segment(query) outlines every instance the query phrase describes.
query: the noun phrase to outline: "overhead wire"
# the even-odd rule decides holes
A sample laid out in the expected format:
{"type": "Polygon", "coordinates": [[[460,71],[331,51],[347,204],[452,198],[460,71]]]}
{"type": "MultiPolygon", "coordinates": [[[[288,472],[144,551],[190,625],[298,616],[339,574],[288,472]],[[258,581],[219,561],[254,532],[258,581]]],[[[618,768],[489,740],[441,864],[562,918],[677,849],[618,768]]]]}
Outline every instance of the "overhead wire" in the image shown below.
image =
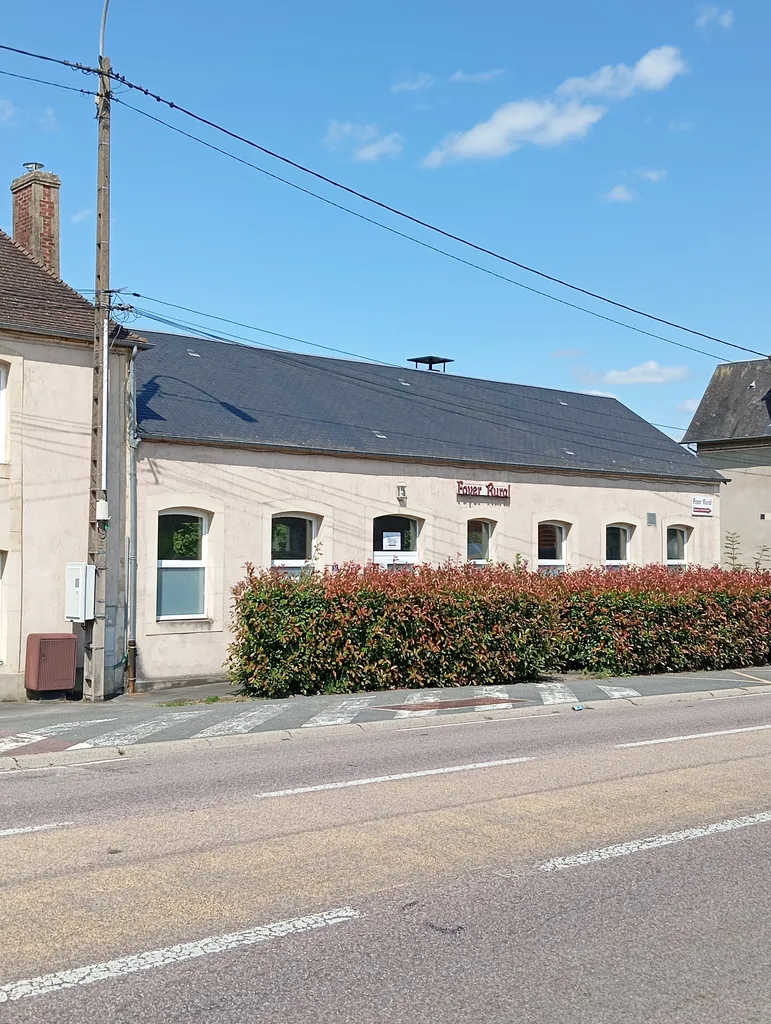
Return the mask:
{"type": "Polygon", "coordinates": [[[98,94],[94,91],[84,89],[34,77],[20,74],[0,69],[0,75],[57,88],[63,90],[79,93],[83,95],[94,96],[98,94]]]}
{"type": "MultiPolygon", "coordinates": [[[[455,242],[556,284],[631,313],[734,349],[762,357],[766,354],[666,319],[592,291],[513,259],[374,198],[277,152],[266,147],[142,86],[135,83],[115,71],[110,71],[107,75],[113,80],[199,122],[299,171],[370,204],[455,242]]],[[[99,69],[1,44],[0,49],[37,59],[46,60],[91,74],[100,74],[99,69]]],[[[346,208],[338,206],[347,212],[382,227],[387,226],[346,208]]],[[[334,206],[338,205],[307,189],[307,193],[334,206]]],[[[411,236],[403,234],[406,239],[432,247],[411,236]]],[[[531,289],[537,293],[557,301],[562,301],[551,295],[531,289]]],[[[300,187],[276,175],[276,179],[297,188],[300,187]]],[[[173,130],[180,130],[161,119],[155,119],[173,130]]],[[[192,135],[195,140],[214,149],[219,149],[192,135]]],[[[467,263],[441,249],[435,249],[445,255],[467,263]]],[[[574,306],[581,311],[599,315],[581,306],[574,306]]],[[[610,320],[620,326],[632,327],[626,323],[610,320]]],[[[519,282],[504,278],[511,283],[526,287],[519,282]]],[[[660,338],[672,344],[680,344],[670,339],[660,338]]],[[[269,173],[262,168],[254,167],[263,173],[269,173]]],[[[484,269],[477,265],[468,263],[478,269],[484,269]]],[[[224,151],[226,155],[239,159],[224,151]]]]}
{"type": "Polygon", "coordinates": [[[462,257],[361,213],[243,158],[209,142],[125,101],[121,97],[113,96],[114,101],[159,124],[164,126],[181,135],[256,171],[352,216],[431,251],[504,282],[572,309],[583,312],[596,318],[639,334],[720,361],[725,361],[721,356],[619,320],[529,285],[462,257]]]}

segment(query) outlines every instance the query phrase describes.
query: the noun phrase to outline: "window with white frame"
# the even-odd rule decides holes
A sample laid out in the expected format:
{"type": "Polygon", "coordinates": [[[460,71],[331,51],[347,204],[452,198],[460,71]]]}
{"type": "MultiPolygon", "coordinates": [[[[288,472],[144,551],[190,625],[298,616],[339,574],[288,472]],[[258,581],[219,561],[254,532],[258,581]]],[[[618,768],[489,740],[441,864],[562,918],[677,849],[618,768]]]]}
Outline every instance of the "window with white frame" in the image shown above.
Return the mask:
{"type": "Polygon", "coordinates": [[[7,552],[0,550],[0,665],[5,664],[5,643],[4,600],[3,576],[4,574],[7,556],[7,552]]]}
{"type": "Polygon", "coordinates": [[[686,567],[688,559],[688,543],[690,531],[687,527],[680,526],[668,527],[666,541],[667,546],[666,553],[666,564],[670,567],[675,568],[686,567]]]}
{"type": "Polygon", "coordinates": [[[373,561],[390,569],[415,565],[418,560],[418,542],[419,524],[417,520],[404,516],[380,516],[373,520],[373,561]]]}
{"type": "Polygon", "coordinates": [[[157,584],[157,619],[202,618],[206,616],[206,547],[209,519],[206,513],[194,510],[173,509],[160,512],[158,519],[157,584]]]}
{"type": "Polygon", "coordinates": [[[567,529],[565,524],[554,522],[543,522],[538,524],[538,570],[547,573],[559,573],[566,570],[565,545],[567,529]]]}
{"type": "Polygon", "coordinates": [[[317,520],[306,516],[290,515],[273,516],[271,528],[271,566],[280,570],[284,576],[300,576],[311,567],[315,556],[317,529],[317,520]]]}
{"type": "Polygon", "coordinates": [[[489,561],[493,524],[486,520],[470,520],[467,524],[467,560],[482,564],[489,561]]]}
{"type": "Polygon", "coordinates": [[[7,463],[9,458],[7,447],[7,429],[6,425],[7,409],[7,387],[8,369],[5,364],[0,363],[0,463],[7,463]]]}
{"type": "Polygon", "coordinates": [[[632,528],[624,524],[611,524],[606,527],[605,534],[605,557],[604,561],[606,566],[624,566],[629,565],[632,528]]]}

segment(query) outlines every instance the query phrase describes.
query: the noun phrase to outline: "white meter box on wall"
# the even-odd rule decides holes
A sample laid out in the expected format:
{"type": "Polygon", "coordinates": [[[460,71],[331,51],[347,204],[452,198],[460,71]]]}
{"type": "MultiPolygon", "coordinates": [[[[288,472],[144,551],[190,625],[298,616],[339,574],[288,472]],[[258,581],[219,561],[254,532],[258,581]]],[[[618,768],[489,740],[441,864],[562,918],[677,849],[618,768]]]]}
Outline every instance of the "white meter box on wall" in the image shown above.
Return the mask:
{"type": "Polygon", "coordinates": [[[86,563],[67,563],[65,578],[65,619],[72,622],[83,623],[94,619],[95,609],[95,565],[86,563]]]}

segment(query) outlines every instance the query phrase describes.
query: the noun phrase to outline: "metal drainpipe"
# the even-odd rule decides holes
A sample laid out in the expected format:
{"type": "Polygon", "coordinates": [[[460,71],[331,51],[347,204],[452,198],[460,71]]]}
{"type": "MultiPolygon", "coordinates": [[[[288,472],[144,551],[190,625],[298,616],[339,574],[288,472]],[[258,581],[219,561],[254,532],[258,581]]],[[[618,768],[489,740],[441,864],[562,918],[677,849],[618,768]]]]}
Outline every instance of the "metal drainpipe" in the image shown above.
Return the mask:
{"type": "Polygon", "coordinates": [[[137,486],[136,453],[139,441],[136,431],[136,380],[135,361],[138,349],[135,345],[131,354],[129,366],[129,461],[130,535],[129,562],[129,591],[127,653],[128,683],[128,690],[131,695],[135,692],[136,678],[136,650],[137,564],[137,486]]]}

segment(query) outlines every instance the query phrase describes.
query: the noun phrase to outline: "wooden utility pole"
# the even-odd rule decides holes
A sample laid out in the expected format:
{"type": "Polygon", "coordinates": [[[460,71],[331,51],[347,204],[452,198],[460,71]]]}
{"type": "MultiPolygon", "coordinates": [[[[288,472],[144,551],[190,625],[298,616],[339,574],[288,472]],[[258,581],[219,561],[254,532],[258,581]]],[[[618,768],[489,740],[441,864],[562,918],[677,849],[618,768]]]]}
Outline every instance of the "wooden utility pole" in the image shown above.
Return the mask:
{"type": "Polygon", "coordinates": [[[92,418],[89,512],[88,561],[96,566],[95,599],[95,618],[86,624],[86,637],[84,671],[84,698],[93,701],[105,699],[105,654],[107,571],[106,551],[109,516],[107,505],[107,403],[108,397],[110,290],[109,280],[110,232],[110,108],[111,94],[110,61],[103,53],[104,23],[107,7],[105,3],[99,61],[100,76],[97,99],[98,147],[96,218],[96,280],[93,367],[92,418]]]}

